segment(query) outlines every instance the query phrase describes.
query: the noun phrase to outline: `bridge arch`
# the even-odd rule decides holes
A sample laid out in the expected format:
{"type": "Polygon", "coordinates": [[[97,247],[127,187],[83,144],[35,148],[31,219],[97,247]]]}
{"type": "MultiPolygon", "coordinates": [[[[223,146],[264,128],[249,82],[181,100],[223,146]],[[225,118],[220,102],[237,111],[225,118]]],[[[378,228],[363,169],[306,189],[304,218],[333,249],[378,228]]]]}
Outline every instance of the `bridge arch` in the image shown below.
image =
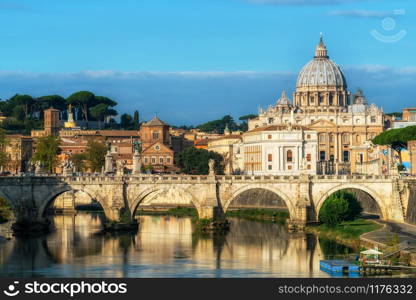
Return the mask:
{"type": "Polygon", "coordinates": [[[9,197],[9,196],[4,190],[3,192],[0,188],[0,198],[3,198],[9,204],[13,211],[14,214],[15,212],[15,211],[17,208],[17,203],[13,198],[9,197]]]}
{"type": "Polygon", "coordinates": [[[372,198],[375,202],[377,204],[381,219],[385,219],[388,214],[386,211],[386,206],[381,197],[377,192],[370,188],[362,184],[355,184],[340,184],[331,188],[331,189],[326,192],[321,196],[320,196],[315,204],[316,212],[316,216],[318,216],[321,208],[326,199],[327,199],[333,194],[339,191],[346,190],[355,190],[363,192],[372,198]]]}
{"type": "Polygon", "coordinates": [[[62,186],[49,192],[45,200],[39,205],[38,214],[38,219],[41,220],[44,216],[46,210],[51,203],[60,195],[66,192],[72,191],[74,192],[78,192],[78,191],[82,192],[86,194],[92,199],[96,200],[101,206],[103,209],[106,216],[110,215],[109,214],[109,209],[103,201],[101,201],[100,197],[96,197],[94,192],[84,187],[80,188],[74,187],[67,185],[69,186],[62,186]]]}
{"type": "Polygon", "coordinates": [[[240,195],[241,195],[245,192],[252,190],[256,190],[256,189],[268,191],[278,196],[284,203],[287,207],[291,218],[296,215],[295,208],[295,206],[291,199],[287,195],[287,194],[280,190],[273,187],[266,186],[254,184],[249,184],[251,185],[246,185],[239,188],[238,188],[232,192],[231,196],[224,202],[223,207],[224,213],[227,212],[228,208],[229,208],[231,203],[240,195]]]}
{"type": "Polygon", "coordinates": [[[140,204],[145,203],[143,202],[151,203],[153,199],[154,199],[159,195],[164,192],[175,191],[182,193],[188,197],[189,197],[190,202],[197,210],[199,215],[201,207],[197,197],[195,197],[193,193],[183,188],[177,187],[172,187],[158,188],[150,187],[140,192],[134,199],[129,206],[132,216],[134,216],[140,204]]]}

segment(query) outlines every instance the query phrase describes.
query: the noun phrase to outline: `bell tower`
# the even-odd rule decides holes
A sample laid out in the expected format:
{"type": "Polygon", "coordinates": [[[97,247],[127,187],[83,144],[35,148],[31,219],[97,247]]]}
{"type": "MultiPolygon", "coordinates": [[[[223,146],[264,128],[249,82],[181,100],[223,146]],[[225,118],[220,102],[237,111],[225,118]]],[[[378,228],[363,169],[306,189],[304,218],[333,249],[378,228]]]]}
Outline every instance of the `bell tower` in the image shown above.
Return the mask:
{"type": "Polygon", "coordinates": [[[44,126],[45,134],[55,136],[59,135],[60,123],[60,111],[56,109],[52,108],[50,108],[44,111],[44,126]]]}

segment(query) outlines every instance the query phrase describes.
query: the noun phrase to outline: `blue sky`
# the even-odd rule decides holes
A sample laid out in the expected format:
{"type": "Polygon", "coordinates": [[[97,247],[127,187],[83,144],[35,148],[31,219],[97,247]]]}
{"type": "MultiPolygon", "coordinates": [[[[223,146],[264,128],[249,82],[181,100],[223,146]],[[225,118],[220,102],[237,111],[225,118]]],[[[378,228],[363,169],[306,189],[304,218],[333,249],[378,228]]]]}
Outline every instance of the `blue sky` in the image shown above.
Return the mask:
{"type": "Polygon", "coordinates": [[[66,96],[75,91],[84,89],[113,98],[120,103],[119,112],[130,112],[137,108],[145,120],[156,112],[163,119],[173,124],[197,124],[229,113],[236,117],[248,113],[256,113],[258,107],[274,103],[283,89],[293,92],[298,71],[312,58],[321,31],[324,35],[330,57],[343,68],[351,91],[361,86],[369,99],[389,111],[396,111],[411,105],[416,106],[416,64],[414,56],[416,45],[416,1],[408,0],[391,1],[385,0],[125,0],[120,1],[110,0],[0,0],[0,98],[5,99],[16,93],[27,93],[37,96],[56,93],[66,96]],[[393,43],[386,43],[369,33],[374,30],[388,38],[405,31],[405,36],[393,43]]]}

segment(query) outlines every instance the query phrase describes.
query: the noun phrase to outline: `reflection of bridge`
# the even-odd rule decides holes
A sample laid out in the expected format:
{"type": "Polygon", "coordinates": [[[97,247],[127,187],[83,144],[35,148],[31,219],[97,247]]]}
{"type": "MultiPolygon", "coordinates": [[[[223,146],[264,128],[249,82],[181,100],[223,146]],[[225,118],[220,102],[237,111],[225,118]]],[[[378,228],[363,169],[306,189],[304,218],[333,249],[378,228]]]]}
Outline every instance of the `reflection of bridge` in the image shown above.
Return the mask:
{"type": "Polygon", "coordinates": [[[274,193],[282,199],[288,208],[290,215],[291,224],[302,226],[308,222],[316,221],[321,207],[326,198],[335,192],[344,189],[353,189],[363,191],[373,198],[378,205],[383,219],[404,222],[415,215],[416,207],[416,179],[401,179],[389,176],[352,176],[348,175],[322,176],[250,176],[246,175],[236,176],[147,175],[111,176],[97,175],[84,176],[40,176],[4,177],[0,178],[0,195],[11,203],[17,218],[34,218],[41,221],[48,206],[58,195],[68,191],[82,191],[101,204],[108,219],[112,221],[119,221],[123,210],[129,210],[133,215],[139,205],[153,205],[156,201],[165,202],[173,205],[194,204],[201,218],[213,218],[219,213],[225,212],[236,197],[247,191],[254,189],[263,189],[274,193]]]}

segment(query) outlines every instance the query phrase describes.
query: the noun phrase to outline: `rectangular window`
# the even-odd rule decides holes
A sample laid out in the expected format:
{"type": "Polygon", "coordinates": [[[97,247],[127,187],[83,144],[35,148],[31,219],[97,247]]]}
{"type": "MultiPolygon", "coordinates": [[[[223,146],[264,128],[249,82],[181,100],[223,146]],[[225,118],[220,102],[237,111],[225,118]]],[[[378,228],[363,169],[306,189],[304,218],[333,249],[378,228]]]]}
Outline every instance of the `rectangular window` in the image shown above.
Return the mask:
{"type": "Polygon", "coordinates": [[[376,122],[376,118],[377,117],[373,116],[371,118],[371,123],[375,123],[376,122]]]}
{"type": "Polygon", "coordinates": [[[326,152],[324,151],[320,151],[320,161],[325,161],[326,159],[326,152]]]}
{"type": "Polygon", "coordinates": [[[169,165],[171,162],[171,158],[169,157],[167,157],[166,160],[169,165]]]}
{"type": "Polygon", "coordinates": [[[307,169],[310,170],[311,169],[311,165],[307,165],[307,169]]]}
{"type": "Polygon", "coordinates": [[[159,133],[157,132],[153,132],[153,139],[159,139],[159,133]]]}
{"type": "Polygon", "coordinates": [[[311,154],[308,153],[306,156],[306,159],[309,163],[311,160],[311,154]]]}
{"type": "Polygon", "coordinates": [[[287,153],[287,162],[292,162],[293,160],[293,154],[291,150],[288,150],[287,153]]]}
{"type": "Polygon", "coordinates": [[[148,162],[148,157],[145,157],[144,159],[144,163],[147,164],[148,162]]]}
{"type": "Polygon", "coordinates": [[[345,162],[349,162],[349,151],[343,151],[343,161],[345,162]]]}
{"type": "Polygon", "coordinates": [[[157,158],[153,157],[151,159],[152,164],[155,164],[156,163],[156,159],[157,158]]]}
{"type": "Polygon", "coordinates": [[[163,157],[160,157],[159,159],[159,163],[162,164],[163,164],[164,160],[163,157]]]}
{"type": "Polygon", "coordinates": [[[268,165],[268,170],[272,170],[272,165],[268,165]]]}
{"type": "Polygon", "coordinates": [[[268,154],[268,162],[272,162],[273,160],[272,154],[268,154]]]}

